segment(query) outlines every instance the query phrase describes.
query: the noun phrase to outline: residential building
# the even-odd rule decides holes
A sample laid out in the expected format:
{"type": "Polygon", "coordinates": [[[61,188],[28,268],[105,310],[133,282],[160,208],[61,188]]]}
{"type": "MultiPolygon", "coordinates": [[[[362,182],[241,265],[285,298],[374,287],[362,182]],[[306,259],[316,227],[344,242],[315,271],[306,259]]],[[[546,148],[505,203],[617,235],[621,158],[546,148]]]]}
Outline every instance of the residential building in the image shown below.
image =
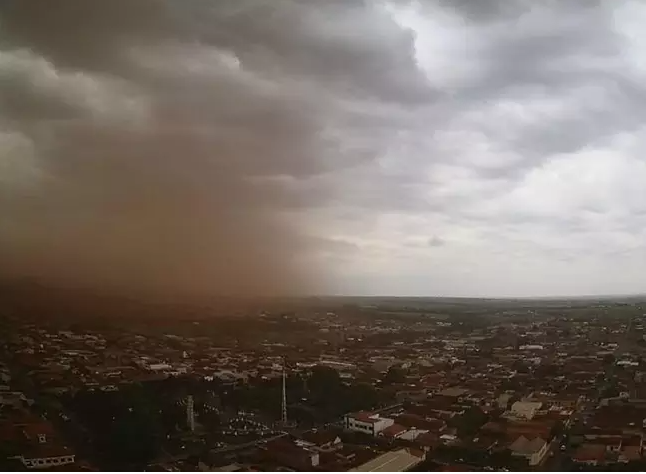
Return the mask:
{"type": "Polygon", "coordinates": [[[263,450],[267,457],[276,461],[285,466],[293,469],[309,471],[318,466],[320,461],[319,452],[314,449],[314,445],[303,440],[297,440],[285,438],[278,438],[266,443],[263,450]]]}
{"type": "Polygon", "coordinates": [[[379,414],[366,412],[358,412],[360,413],[349,414],[345,416],[344,423],[345,428],[351,431],[364,433],[372,436],[376,436],[385,429],[394,424],[394,419],[382,417],[379,414]]]}
{"type": "Polygon", "coordinates": [[[529,438],[521,435],[509,446],[509,448],[513,456],[524,457],[530,466],[538,466],[544,460],[549,448],[549,443],[540,437],[529,438]]]}
{"type": "Polygon", "coordinates": [[[512,404],[511,411],[511,415],[516,417],[525,419],[530,420],[534,418],[543,405],[542,402],[537,402],[519,401],[512,404]]]}

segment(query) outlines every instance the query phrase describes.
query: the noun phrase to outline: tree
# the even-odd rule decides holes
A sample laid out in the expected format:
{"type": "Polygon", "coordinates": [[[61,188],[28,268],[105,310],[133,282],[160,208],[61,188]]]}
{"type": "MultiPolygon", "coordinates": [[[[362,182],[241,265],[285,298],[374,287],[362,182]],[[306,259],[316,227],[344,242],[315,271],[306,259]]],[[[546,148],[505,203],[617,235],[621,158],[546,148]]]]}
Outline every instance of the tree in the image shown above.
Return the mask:
{"type": "Polygon", "coordinates": [[[67,404],[90,431],[95,449],[103,455],[110,464],[111,469],[131,468],[135,466],[143,466],[157,455],[165,432],[162,420],[163,406],[159,395],[152,393],[145,387],[139,384],[132,384],[116,392],[90,391],[80,391],[72,398],[67,400],[67,404]]]}
{"type": "Polygon", "coordinates": [[[153,459],[159,451],[161,440],[161,425],[147,410],[135,409],[126,415],[120,416],[108,432],[107,446],[113,457],[128,464],[143,465],[153,459]]]}
{"type": "Polygon", "coordinates": [[[610,384],[610,383],[605,386],[605,387],[601,389],[600,394],[601,398],[614,398],[619,396],[620,392],[618,388],[615,384],[610,384]]]}
{"type": "Polygon", "coordinates": [[[372,410],[379,402],[379,395],[373,386],[365,383],[358,383],[360,384],[353,385],[347,389],[347,394],[343,398],[343,403],[342,412],[349,412],[361,410],[372,410]]]}
{"type": "Polygon", "coordinates": [[[518,359],[517,358],[512,364],[511,368],[519,373],[525,374],[530,372],[530,369],[526,362],[522,360],[518,359]]]}
{"type": "Polygon", "coordinates": [[[406,373],[400,367],[392,366],[388,370],[385,376],[382,381],[384,385],[390,385],[404,383],[406,379],[406,373]]]}
{"type": "Polygon", "coordinates": [[[466,409],[464,413],[451,419],[451,425],[457,429],[458,436],[462,437],[475,435],[478,431],[488,420],[488,416],[478,407],[472,407],[467,409],[466,409]]]}
{"type": "Polygon", "coordinates": [[[489,460],[490,466],[496,468],[509,468],[513,461],[512,453],[508,448],[503,450],[495,451],[490,455],[489,460]]]}
{"type": "Polygon", "coordinates": [[[338,392],[342,385],[342,382],[339,373],[334,369],[323,366],[315,366],[312,370],[309,380],[308,387],[311,393],[316,397],[324,398],[328,396],[329,394],[338,392]]]}

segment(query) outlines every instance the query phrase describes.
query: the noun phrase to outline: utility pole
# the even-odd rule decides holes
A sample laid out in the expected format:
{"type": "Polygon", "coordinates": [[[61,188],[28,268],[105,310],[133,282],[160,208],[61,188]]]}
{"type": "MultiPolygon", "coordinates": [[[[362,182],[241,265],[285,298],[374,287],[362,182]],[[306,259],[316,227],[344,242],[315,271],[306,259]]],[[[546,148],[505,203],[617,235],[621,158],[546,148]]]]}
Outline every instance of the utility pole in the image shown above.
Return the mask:
{"type": "Polygon", "coordinates": [[[285,364],[285,360],[283,357],[282,380],[282,404],[281,419],[283,426],[287,426],[287,411],[286,388],[286,375],[285,364]]]}

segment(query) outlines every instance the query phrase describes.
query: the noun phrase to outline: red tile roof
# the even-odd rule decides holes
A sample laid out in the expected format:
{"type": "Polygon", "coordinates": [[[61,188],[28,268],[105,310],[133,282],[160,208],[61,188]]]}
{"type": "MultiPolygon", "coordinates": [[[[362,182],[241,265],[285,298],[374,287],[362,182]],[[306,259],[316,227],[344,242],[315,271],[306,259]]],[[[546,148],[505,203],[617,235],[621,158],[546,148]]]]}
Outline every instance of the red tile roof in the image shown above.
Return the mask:
{"type": "Polygon", "coordinates": [[[56,443],[45,443],[41,444],[36,444],[32,445],[20,453],[25,459],[52,458],[57,457],[74,455],[74,452],[69,448],[63,445],[56,443]]]}
{"type": "Polygon", "coordinates": [[[378,421],[378,420],[375,413],[367,412],[359,412],[351,415],[350,416],[356,420],[365,423],[374,423],[378,421]]]}
{"type": "Polygon", "coordinates": [[[395,423],[410,428],[415,428],[427,430],[434,432],[438,432],[446,426],[446,421],[434,418],[426,418],[413,414],[406,413],[399,416],[395,419],[395,423]]]}
{"type": "Polygon", "coordinates": [[[601,463],[605,458],[606,452],[606,448],[604,445],[592,444],[585,444],[580,446],[572,456],[572,459],[576,462],[593,462],[601,463]]]}
{"type": "Polygon", "coordinates": [[[439,438],[436,434],[430,433],[423,433],[416,437],[414,441],[418,445],[429,448],[433,448],[440,445],[439,438]]]}
{"type": "Polygon", "coordinates": [[[318,446],[322,446],[329,443],[333,443],[338,437],[337,433],[331,430],[319,429],[321,430],[314,430],[304,433],[302,436],[303,439],[314,444],[318,446]]]}
{"type": "Polygon", "coordinates": [[[381,435],[388,438],[395,437],[401,434],[406,432],[408,429],[404,426],[395,423],[395,424],[392,425],[384,429],[380,434],[381,435]]]}

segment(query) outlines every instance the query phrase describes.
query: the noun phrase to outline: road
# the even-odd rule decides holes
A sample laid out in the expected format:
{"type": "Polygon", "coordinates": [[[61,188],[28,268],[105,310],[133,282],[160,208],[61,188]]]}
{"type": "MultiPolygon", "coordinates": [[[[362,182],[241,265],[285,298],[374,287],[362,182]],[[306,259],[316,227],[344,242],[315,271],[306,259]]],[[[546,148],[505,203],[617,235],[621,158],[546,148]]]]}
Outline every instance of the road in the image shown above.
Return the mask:
{"type": "Polygon", "coordinates": [[[552,441],[548,452],[548,456],[546,460],[541,467],[540,470],[556,472],[568,471],[564,469],[564,465],[569,456],[569,451],[561,451],[560,447],[561,443],[559,436],[558,438],[552,441]]]}

